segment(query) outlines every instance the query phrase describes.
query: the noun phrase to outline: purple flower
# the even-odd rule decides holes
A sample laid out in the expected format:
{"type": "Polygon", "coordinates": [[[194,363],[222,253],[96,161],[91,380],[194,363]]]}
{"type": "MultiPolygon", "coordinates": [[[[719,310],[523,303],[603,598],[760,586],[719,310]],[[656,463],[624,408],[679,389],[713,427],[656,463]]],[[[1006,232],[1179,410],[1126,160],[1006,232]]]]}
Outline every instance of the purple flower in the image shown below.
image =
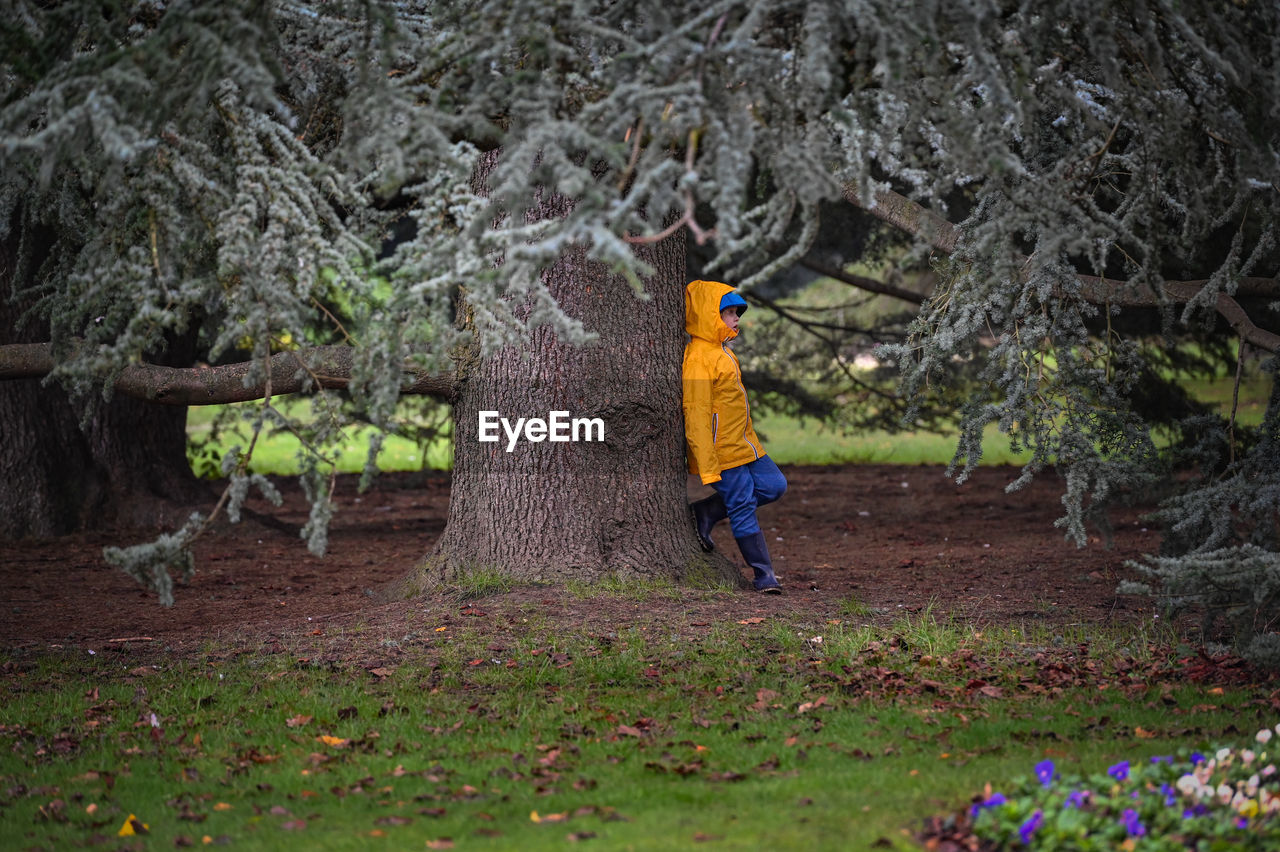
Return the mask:
{"type": "Polygon", "coordinates": [[[1051,784],[1055,776],[1055,766],[1052,760],[1046,760],[1039,763],[1035,766],[1035,773],[1037,778],[1043,787],[1048,788],[1051,784]]]}
{"type": "Polygon", "coordinates": [[[1236,821],[1236,827],[1240,829],[1247,829],[1249,822],[1247,818],[1243,817],[1239,817],[1236,821]]]}
{"type": "Polygon", "coordinates": [[[1197,765],[1205,761],[1204,755],[1198,752],[1192,752],[1190,756],[1191,761],[1193,766],[1197,765]]]}
{"type": "Polygon", "coordinates": [[[1151,759],[1151,764],[1166,763],[1172,764],[1174,762],[1174,758],[1171,756],[1154,756],[1151,759]]]}
{"type": "Polygon", "coordinates": [[[1130,768],[1130,764],[1128,760],[1117,763],[1107,769],[1107,775],[1118,781],[1122,781],[1127,780],[1130,768]]]}
{"type": "Polygon", "coordinates": [[[987,809],[993,808],[1006,802],[1006,798],[1000,793],[995,793],[988,799],[979,803],[974,804],[971,808],[971,817],[976,819],[980,812],[987,809]]]}
{"type": "Polygon", "coordinates": [[[1021,840],[1024,845],[1028,845],[1032,836],[1042,823],[1043,819],[1043,814],[1042,810],[1038,809],[1019,827],[1019,833],[1021,840]]]}
{"type": "Polygon", "coordinates": [[[1074,808],[1080,808],[1089,803],[1090,793],[1087,791],[1082,791],[1076,790],[1069,794],[1064,804],[1065,807],[1074,808]]]}
{"type": "Polygon", "coordinates": [[[1203,816],[1209,813],[1209,807],[1202,803],[1201,804],[1197,804],[1192,808],[1184,809],[1183,814],[1183,818],[1186,819],[1194,818],[1203,816]]]}
{"type": "Polygon", "coordinates": [[[1167,783],[1162,783],[1160,789],[1161,793],[1165,795],[1165,805],[1170,807],[1176,804],[1177,800],[1176,790],[1167,783]]]}
{"type": "Polygon", "coordinates": [[[1126,809],[1123,814],[1120,820],[1125,827],[1127,832],[1131,836],[1142,836],[1146,834],[1146,829],[1140,820],[1139,814],[1134,809],[1126,809]]]}

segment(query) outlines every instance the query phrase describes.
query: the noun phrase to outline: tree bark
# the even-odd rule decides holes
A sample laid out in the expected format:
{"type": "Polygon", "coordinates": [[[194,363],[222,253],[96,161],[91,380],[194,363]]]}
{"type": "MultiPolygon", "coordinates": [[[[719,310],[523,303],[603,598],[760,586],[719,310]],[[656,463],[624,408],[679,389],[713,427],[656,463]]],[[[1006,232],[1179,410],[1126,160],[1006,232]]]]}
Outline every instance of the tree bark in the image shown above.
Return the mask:
{"type": "MultiPolygon", "coordinates": [[[[80,529],[113,525],[157,527],[180,525],[192,504],[209,497],[192,472],[186,456],[186,407],[158,407],[134,399],[116,398],[109,403],[97,402],[81,427],[81,412],[58,386],[44,386],[36,379],[0,382],[0,519],[0,538],[59,535],[80,529]]],[[[17,270],[16,227],[0,248],[0,345],[48,339],[44,329],[31,324],[21,330],[17,329],[22,306],[9,299],[17,270]]],[[[191,363],[193,337],[177,342],[157,360],[163,363],[191,363]]],[[[30,269],[36,268],[53,243],[46,235],[30,269]]]]}
{"type": "MultiPolygon", "coordinates": [[[[657,271],[645,284],[646,301],[637,298],[626,281],[574,249],[544,276],[557,304],[600,336],[596,343],[578,348],[561,341],[545,326],[535,331],[527,348],[511,346],[484,358],[475,352],[460,365],[457,400],[454,407],[455,458],[447,526],[433,554],[395,592],[411,593],[445,583],[470,570],[489,569],[532,582],[594,581],[613,576],[625,580],[665,578],[692,584],[745,584],[739,570],[723,556],[701,552],[687,511],[680,368],[684,342],[684,252],[682,234],[638,250],[657,271]],[[499,429],[499,442],[479,441],[479,412],[495,411],[513,423],[520,417],[548,418],[551,411],[565,411],[572,418],[601,418],[605,440],[560,443],[519,441],[508,453],[508,437],[499,429]]],[[[543,205],[542,215],[564,215],[566,202],[558,198],[543,205]]]]}

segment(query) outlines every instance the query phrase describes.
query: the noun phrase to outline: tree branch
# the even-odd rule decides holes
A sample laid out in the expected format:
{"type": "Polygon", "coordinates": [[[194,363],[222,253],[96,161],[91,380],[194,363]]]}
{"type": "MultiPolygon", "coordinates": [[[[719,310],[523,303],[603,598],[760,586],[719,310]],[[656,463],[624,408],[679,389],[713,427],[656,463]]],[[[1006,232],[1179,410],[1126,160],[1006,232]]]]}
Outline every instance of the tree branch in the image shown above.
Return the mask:
{"type": "Polygon", "coordinates": [[[951,254],[955,249],[959,236],[959,230],[954,224],[901,194],[888,190],[882,190],[876,194],[870,207],[863,204],[855,184],[849,183],[844,186],[842,193],[846,200],[867,211],[881,220],[925,241],[935,249],[945,254],[951,254]]]}
{"type": "MultiPolygon", "coordinates": [[[[296,393],[315,386],[340,390],[350,383],[354,352],[347,346],[331,345],[277,353],[270,358],[268,374],[265,380],[248,388],[243,384],[252,362],[185,368],[140,364],[126,367],[114,384],[115,390],[124,395],[156,403],[185,406],[240,402],[263,398],[269,386],[272,394],[296,393]]],[[[0,380],[40,378],[51,372],[55,366],[50,343],[12,344],[0,346],[0,380]]],[[[452,402],[456,394],[455,375],[431,375],[406,369],[408,379],[400,388],[403,395],[429,395],[452,402]]]]}
{"type": "Polygon", "coordinates": [[[824,276],[868,292],[889,296],[919,305],[924,302],[926,295],[875,280],[867,277],[855,275],[821,262],[807,258],[799,260],[799,264],[824,276]]]}
{"type": "MultiPolygon", "coordinates": [[[[936,250],[949,254],[955,250],[960,230],[953,224],[919,204],[891,190],[883,190],[877,193],[870,208],[864,205],[854,184],[850,183],[842,189],[845,199],[895,227],[924,240],[936,250]]],[[[1119,280],[1080,275],[1082,297],[1089,303],[1122,307],[1157,307],[1162,303],[1160,295],[1151,288],[1119,280]]],[[[1215,304],[1216,309],[1243,341],[1273,353],[1280,352],[1280,335],[1258,327],[1234,297],[1219,292],[1215,304]]],[[[1238,284],[1236,295],[1276,298],[1280,293],[1280,280],[1265,278],[1242,278],[1238,284]]],[[[1188,281],[1167,281],[1163,283],[1164,294],[1172,303],[1190,302],[1208,282],[1208,279],[1188,281]]]]}

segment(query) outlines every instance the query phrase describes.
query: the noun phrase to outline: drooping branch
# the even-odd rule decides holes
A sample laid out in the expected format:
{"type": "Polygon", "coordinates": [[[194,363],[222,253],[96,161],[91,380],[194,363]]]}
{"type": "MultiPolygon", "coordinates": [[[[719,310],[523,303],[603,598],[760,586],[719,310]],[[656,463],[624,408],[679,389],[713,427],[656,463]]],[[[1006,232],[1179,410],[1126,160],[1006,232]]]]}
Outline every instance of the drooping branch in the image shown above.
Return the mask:
{"type": "Polygon", "coordinates": [[[868,292],[889,296],[919,305],[924,302],[926,295],[885,283],[869,278],[852,274],[825,263],[808,258],[800,260],[800,265],[829,278],[868,292]]]}
{"type": "MultiPolygon", "coordinates": [[[[353,351],[350,347],[333,345],[276,353],[268,361],[268,374],[261,382],[245,387],[244,380],[251,368],[251,362],[182,368],[143,364],[131,365],[123,370],[112,387],[121,394],[155,403],[186,406],[241,402],[263,398],[269,385],[272,395],[301,392],[309,388],[343,389],[350,384],[353,366],[353,351]]],[[[51,343],[0,345],[0,380],[39,378],[49,374],[55,367],[51,343]]],[[[407,365],[401,395],[428,395],[451,401],[456,393],[456,379],[452,374],[436,375],[417,372],[407,365]]]]}
{"type": "Polygon", "coordinates": [[[832,360],[851,384],[885,400],[892,404],[897,401],[897,397],[864,381],[852,372],[841,352],[838,339],[823,333],[822,330],[832,330],[845,333],[857,333],[870,335],[870,331],[808,320],[799,317],[774,301],[751,291],[746,297],[748,301],[766,307],[782,318],[795,324],[804,331],[818,339],[828,350],[832,360]]]}
{"type": "MultiPolygon", "coordinates": [[[[948,254],[954,251],[960,235],[959,228],[921,205],[891,190],[878,191],[870,208],[863,204],[855,185],[849,184],[842,190],[845,199],[895,227],[924,240],[936,250],[948,254]]],[[[1119,280],[1080,275],[1081,295],[1089,303],[1122,307],[1157,307],[1162,303],[1161,296],[1151,287],[1119,280]]],[[[1280,352],[1280,335],[1257,326],[1236,299],[1224,293],[1218,293],[1214,306],[1242,340],[1268,352],[1280,352]]],[[[1168,281],[1163,283],[1164,299],[1175,303],[1186,303],[1195,298],[1208,280],[1168,281]]],[[[1243,296],[1280,297],[1280,280],[1265,278],[1244,278],[1238,284],[1236,294],[1243,296]]]]}
{"type": "Polygon", "coordinates": [[[872,206],[868,207],[862,201],[856,184],[848,183],[843,188],[842,193],[846,200],[863,209],[885,222],[911,235],[924,240],[936,250],[949,255],[955,250],[959,237],[959,229],[949,221],[908,198],[891,190],[882,190],[874,196],[872,206]]]}

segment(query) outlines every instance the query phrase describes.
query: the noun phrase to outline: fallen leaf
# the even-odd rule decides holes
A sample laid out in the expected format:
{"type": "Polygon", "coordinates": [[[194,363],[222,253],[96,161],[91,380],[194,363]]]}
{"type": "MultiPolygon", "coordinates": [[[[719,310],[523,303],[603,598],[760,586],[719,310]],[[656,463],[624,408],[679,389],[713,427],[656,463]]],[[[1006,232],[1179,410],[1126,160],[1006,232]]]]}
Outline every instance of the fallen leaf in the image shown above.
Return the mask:
{"type": "Polygon", "coordinates": [[[327,735],[322,735],[315,738],[319,741],[327,745],[335,747],[341,747],[346,745],[350,742],[348,739],[327,735]]]}
{"type": "Polygon", "coordinates": [[[380,817],[375,820],[375,825],[401,826],[413,823],[411,818],[395,815],[380,817]]]}
{"type": "Polygon", "coordinates": [[[293,728],[304,726],[310,722],[313,717],[309,715],[297,715],[286,720],[286,727],[293,728]]]}
{"type": "Polygon", "coordinates": [[[228,811],[233,809],[233,806],[231,804],[224,802],[218,802],[213,806],[213,810],[218,811],[228,811]]]}
{"type": "Polygon", "coordinates": [[[570,842],[578,842],[583,840],[595,838],[597,835],[593,832],[586,831],[582,832],[577,832],[566,834],[566,839],[570,842]]]}
{"type": "Polygon", "coordinates": [[[123,837],[146,834],[149,834],[149,825],[140,821],[134,814],[130,814],[117,833],[119,837],[123,837]]]}
{"type": "Polygon", "coordinates": [[[763,623],[766,619],[763,617],[751,617],[746,619],[737,621],[739,622],[736,623],[745,625],[754,624],[758,624],[763,623]]]}
{"type": "Polygon", "coordinates": [[[367,670],[371,674],[379,678],[388,677],[394,673],[394,668],[384,667],[378,667],[367,670]]]}
{"type": "Polygon", "coordinates": [[[530,820],[535,823],[554,823],[565,822],[570,818],[568,812],[556,813],[551,813],[541,817],[536,810],[531,812],[530,816],[530,820]]]}
{"type": "Polygon", "coordinates": [[[639,738],[643,736],[642,732],[635,727],[627,725],[620,725],[617,730],[617,734],[621,736],[630,736],[639,738]]]}
{"type": "Polygon", "coordinates": [[[300,819],[281,823],[281,829],[290,831],[299,830],[305,830],[307,826],[306,820],[300,819]]]}
{"type": "Polygon", "coordinates": [[[1134,732],[1136,737],[1142,739],[1150,739],[1155,738],[1158,736],[1157,732],[1148,730],[1139,726],[1136,727],[1134,732]]]}
{"type": "Polygon", "coordinates": [[[772,700],[778,697],[778,693],[771,690],[762,688],[757,690],[755,703],[751,705],[751,709],[756,710],[763,710],[767,708],[772,700]]]}
{"type": "Polygon", "coordinates": [[[426,841],[427,848],[434,849],[451,849],[454,847],[454,843],[450,837],[442,837],[436,840],[430,840],[426,841]]]}

